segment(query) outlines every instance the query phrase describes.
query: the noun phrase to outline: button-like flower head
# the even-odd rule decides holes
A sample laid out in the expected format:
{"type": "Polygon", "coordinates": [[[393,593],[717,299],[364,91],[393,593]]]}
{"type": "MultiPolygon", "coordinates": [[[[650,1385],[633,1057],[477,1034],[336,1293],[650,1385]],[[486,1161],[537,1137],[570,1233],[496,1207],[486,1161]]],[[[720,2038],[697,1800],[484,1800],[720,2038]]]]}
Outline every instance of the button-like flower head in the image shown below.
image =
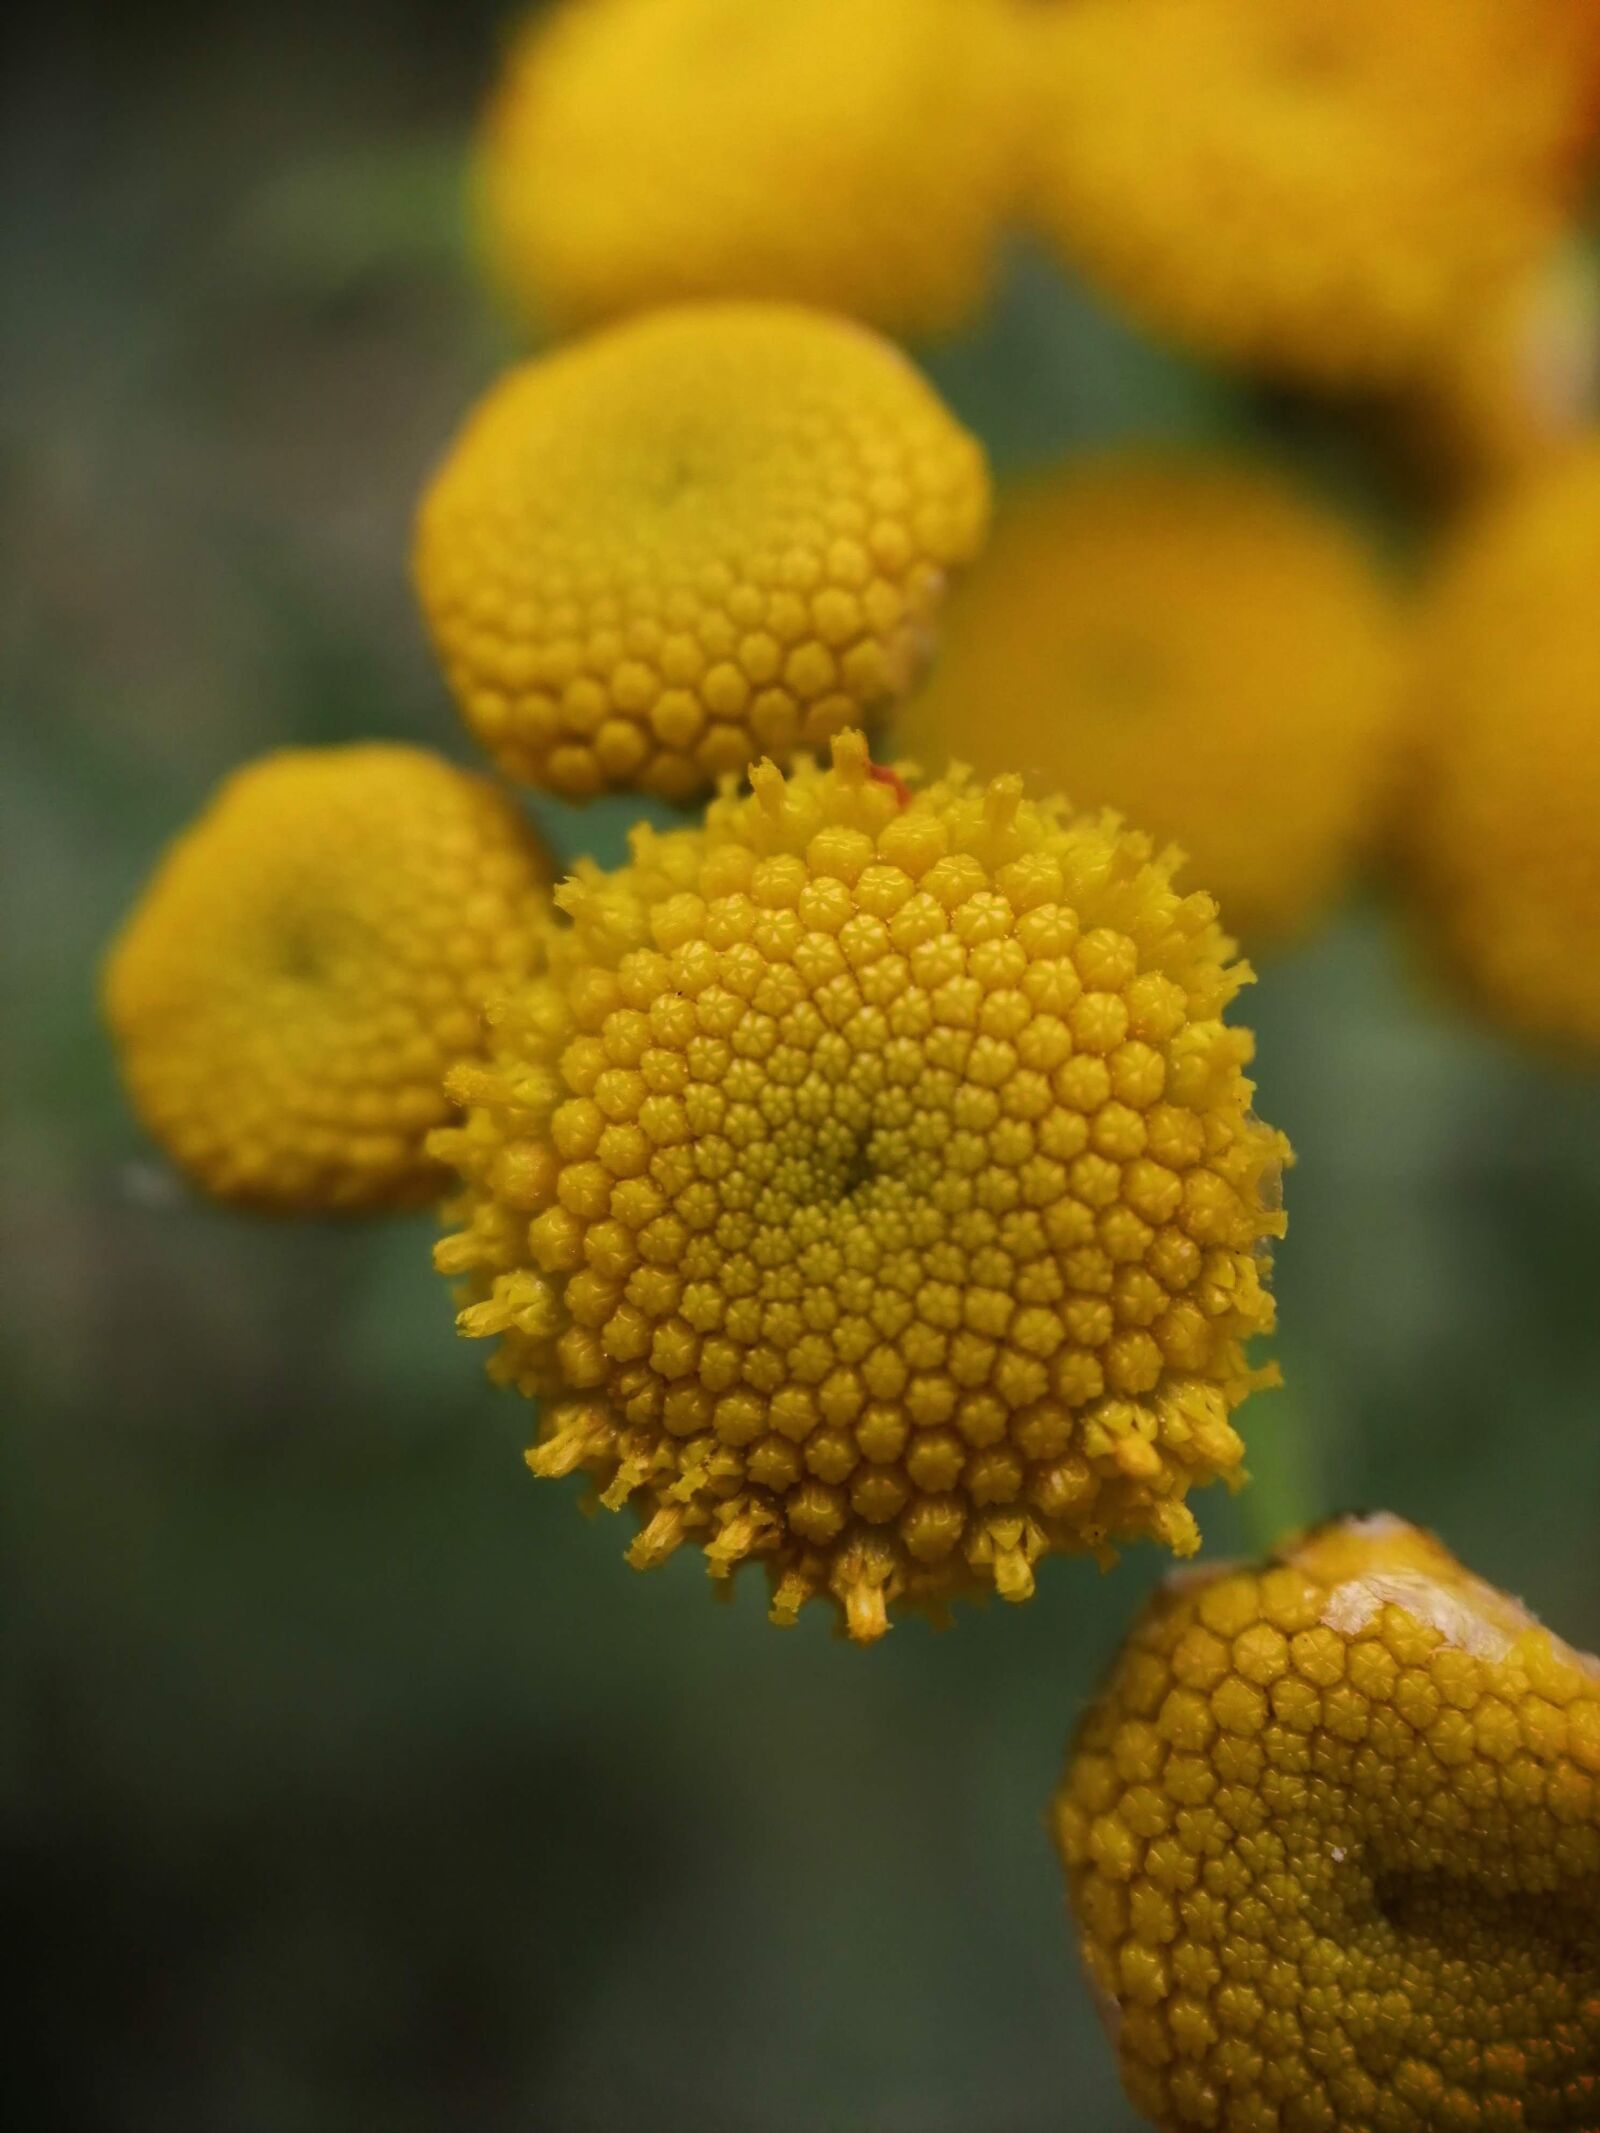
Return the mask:
{"type": "Polygon", "coordinates": [[[889,707],[921,670],[951,571],[976,553],[988,525],[988,485],[982,452],[897,350],[854,323],[784,305],[688,305],[627,324],[510,373],[473,414],[423,501],[416,564],[420,595],[447,678],[470,727],[510,774],[581,800],[612,787],[687,799],[768,752],[781,760],[889,707]]]}
{"type": "Polygon", "coordinates": [[[1055,1827],[1092,1980],[1107,2012],[1131,2101],[1157,2126],[1234,2133],[1493,2133],[1514,2128],[1584,2129],[1600,2124],[1600,1662],[1568,1648],[1511,1599],[1472,1576],[1428,1535],[1383,1515],[1325,1526],[1261,1566],[1175,1575],[1144,1614],[1083,1726],[1055,1804],[1055,1827]]]}
{"type": "Polygon", "coordinates": [[[1013,200],[1021,133],[1012,0],[571,0],[533,20],[513,46],[483,130],[475,194],[488,267],[518,308],[565,331],[680,298],[735,296],[822,304],[906,337],[953,327],[978,308],[987,290],[1002,221],[1013,200]]]}
{"type": "Polygon", "coordinates": [[[1073,0],[1073,5],[1038,10],[1038,126],[1032,197],[1040,227],[1146,321],[1203,351],[1281,375],[1341,387],[1393,382],[1431,364],[1452,333],[1502,286],[1542,257],[1568,214],[1579,175],[1593,82],[1583,43],[1594,34],[1568,0],[1135,0],[1073,0]]]}
{"type": "Polygon", "coordinates": [[[1591,440],[1506,497],[1475,524],[1442,571],[1424,627],[1420,683],[1422,743],[1408,828],[1410,850],[1432,922],[1457,972],[1490,1013],[1530,1036],[1600,1053],[1600,968],[1595,951],[1600,872],[1600,644],[1594,621],[1595,589],[1600,580],[1600,440],[1591,440]]]}
{"type": "Polygon", "coordinates": [[[988,550],[952,605],[939,662],[896,722],[895,742],[928,765],[956,756],[987,772],[1017,766],[1084,803],[1113,805],[1152,833],[1177,839],[1192,863],[1189,877],[1217,896],[1225,922],[1251,945],[1292,935],[1327,910],[1380,827],[1395,766],[1400,666],[1397,611],[1361,541],[1337,519],[1264,474],[1212,462],[1122,454],[1038,481],[1002,505],[988,550]]]}
{"type": "Polygon", "coordinates": [[[291,1212],[415,1203],[439,1192],[441,1172],[424,1154],[424,1135],[450,1114],[441,1084],[446,1068],[479,1046],[483,997],[528,969],[537,910],[547,903],[548,867],[513,804],[486,782],[416,748],[368,745],[274,754],[234,774],[168,853],[110,952],[104,979],[105,1005],[129,1092],[142,1121],[175,1161],[213,1196],[291,1212]]]}
{"type": "Polygon", "coordinates": [[[866,1642],[898,1603],[935,1607],[970,1587],[1026,1599],[1040,1556],[1151,1535],[1182,1554],[1198,1545],[1189,1488],[1239,1471],[1242,1448],[1229,1415],[1255,1382],[1244,1344],[1273,1321],[1264,1281],[1286,1144],[1250,1113],[1249,1036],[1221,1019],[1243,979],[1208,896],[1174,891],[1169,860],[1116,820],[1023,799],[1018,778],[980,785],[960,771],[920,792],[872,765],[859,732],[836,741],[832,768],[757,766],[750,795],[724,791],[698,829],[634,835],[632,861],[611,875],[586,867],[559,890],[544,972],[498,1004],[491,1059],[452,1077],[469,1119],[431,1143],[465,1181],[437,1264],[466,1285],[463,1331],[500,1340],[494,1373],[542,1402],[537,1474],[588,1473],[611,1508],[633,1502],[643,1521],[630,1558],[644,1568],[692,1540],[720,1577],[748,1558],[766,1564],[780,1622],[819,1596],[866,1642]]]}

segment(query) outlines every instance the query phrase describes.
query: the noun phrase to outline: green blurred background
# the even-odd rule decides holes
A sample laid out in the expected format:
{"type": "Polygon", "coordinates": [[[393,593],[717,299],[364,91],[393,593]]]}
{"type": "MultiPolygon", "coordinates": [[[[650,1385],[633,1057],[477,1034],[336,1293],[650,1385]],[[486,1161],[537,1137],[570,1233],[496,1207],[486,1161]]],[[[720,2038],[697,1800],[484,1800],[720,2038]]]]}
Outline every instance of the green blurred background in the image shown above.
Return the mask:
{"type": "MultiPolygon", "coordinates": [[[[461,409],[509,349],[471,279],[458,231],[460,155],[500,29],[493,5],[350,0],[341,7],[40,11],[13,40],[4,125],[0,849],[4,857],[3,1404],[0,1834],[20,1978],[4,1996],[0,2082],[20,2124],[133,2132],[688,2127],[699,2133],[1010,2133],[1129,2125],[1074,1959],[1042,1813],[1073,1718],[1160,1562],[1140,1550],[1111,1575],[1057,1562],[1029,1608],[967,1610],[947,1635],[907,1625],[870,1653],[767,1628],[756,1587],[715,1608],[689,1552],[649,1583],[623,1567],[624,1528],[523,1474],[527,1413],[485,1387],[428,1264],[429,1222],[280,1228],[192,1202],[145,1147],[122,1106],[93,1004],[97,958],[160,845],[232,763],[275,744],[401,734],[465,753],[414,619],[404,568],[413,496],[461,409]]],[[[1214,1549],[1254,1546],[1288,1519],[1381,1504],[1423,1521],[1580,1642],[1600,1643],[1600,1083],[1502,1047],[1437,999],[1376,891],[1309,947],[1267,967],[1245,1010],[1259,1030],[1261,1107],[1298,1145],[1279,1280],[1288,1389],[1252,1406],[1254,1491],[1202,1505],[1214,1549]]],[[[1138,343],[1037,263],[1020,258],[985,330],[929,363],[1006,467],[1121,435],[1196,435],[1280,452],[1407,545],[1371,469],[1333,427],[1255,402],[1138,343]]],[[[543,811],[561,850],[619,851],[622,814],[543,811]]]]}

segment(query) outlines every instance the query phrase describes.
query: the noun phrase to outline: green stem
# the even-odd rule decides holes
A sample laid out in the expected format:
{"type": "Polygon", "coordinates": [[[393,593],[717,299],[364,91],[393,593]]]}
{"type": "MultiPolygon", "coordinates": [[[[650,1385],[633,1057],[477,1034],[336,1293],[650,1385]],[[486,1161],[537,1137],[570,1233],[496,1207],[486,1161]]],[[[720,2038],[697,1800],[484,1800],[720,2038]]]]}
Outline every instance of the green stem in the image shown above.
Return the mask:
{"type": "Polygon", "coordinates": [[[1250,1482],[1244,1494],[1244,1523],[1252,1546],[1264,1554],[1270,1552],[1289,1535],[1329,1515],[1325,1481],[1316,1447],[1316,1434],[1298,1403],[1281,1394],[1262,1402],[1269,1412],[1251,1436],[1248,1459],[1250,1482]]]}

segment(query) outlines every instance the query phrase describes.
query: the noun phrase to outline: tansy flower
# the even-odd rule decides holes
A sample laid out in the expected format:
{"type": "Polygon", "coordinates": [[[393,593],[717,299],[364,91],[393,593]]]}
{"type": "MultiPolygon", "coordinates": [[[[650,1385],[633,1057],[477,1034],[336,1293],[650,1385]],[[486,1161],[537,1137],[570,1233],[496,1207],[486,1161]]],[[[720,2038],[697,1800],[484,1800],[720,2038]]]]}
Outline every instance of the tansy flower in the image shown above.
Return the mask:
{"type": "Polygon", "coordinates": [[[1240,1467],[1230,1412],[1256,1382],[1243,1344],[1273,1321],[1264,1279],[1286,1144],[1250,1113],[1249,1036],[1220,1019],[1244,979],[1206,897],[1174,892],[1166,859],[1111,817],[1085,817],[960,773],[914,794],[850,732],[834,742],[833,768],[756,766],[747,797],[726,786],[699,828],[634,835],[632,861],[610,876],[586,866],[556,893],[570,925],[551,929],[544,972],[498,1004],[490,1062],[451,1077],[469,1119],[430,1144],[465,1181],[438,1266],[467,1285],[461,1330],[501,1341],[492,1371],[543,1403],[536,1474],[588,1473],[611,1509],[633,1502],[643,1524],[629,1559],[646,1568],[692,1540],[720,1578],[748,1558],[766,1564],[778,1623],[816,1596],[832,1603],[860,1642],[882,1634],[894,1604],[935,1608],[969,1587],[1026,1599],[1039,1556],[1150,1535],[1183,1554],[1198,1545],[1187,1490],[1240,1467]]]}
{"type": "Polygon", "coordinates": [[[1509,1598],[1471,1576],[1432,1537],[1385,1516],[1342,1521],[1297,1541],[1262,1567],[1175,1576],[1145,1612],[1084,1724],[1055,1804],[1055,1826],[1091,1978],[1106,2008],[1131,2102],[1157,2126],[1241,2133],[1412,2133],[1596,2127],[1600,2114],[1600,1662],[1567,1647],[1509,1598]]]}
{"type": "Polygon", "coordinates": [[[1296,379],[1342,387],[1394,381],[1423,367],[1476,308],[1549,249],[1573,194],[1590,93],[1570,0],[1138,0],[1076,0],[1035,14],[1036,139],[1031,194],[1037,221],[1068,255],[1153,327],[1211,354],[1296,379]]]}
{"type": "Polygon", "coordinates": [[[987,526],[988,483],[981,451],[897,350],[852,323],[783,305],[700,305],[660,313],[514,371],[487,396],[455,444],[423,503],[415,567],[422,600],[447,677],[468,723],[509,773],[578,799],[615,787],[685,799],[766,752],[783,759],[884,708],[907,688],[923,660],[951,570],[976,552],[987,526]]]}
{"type": "Polygon", "coordinates": [[[1252,943],[1293,933],[1317,915],[1344,885],[1373,825],[1392,766],[1398,673],[1396,614],[1365,550],[1349,529],[1267,476],[1220,463],[1124,457],[1089,463],[1035,483],[1002,505],[989,551],[953,606],[938,666],[895,725],[896,743],[928,765],[955,755],[988,772],[1012,766],[1084,803],[1111,804],[1157,835],[1175,837],[1193,861],[1192,878],[1217,896],[1226,922],[1252,943]]]}
{"type": "Polygon", "coordinates": [[[819,303],[906,336],[947,329],[978,309],[988,289],[999,227],[1012,198],[1020,143],[1012,0],[573,0],[529,24],[512,47],[482,134],[474,195],[489,270],[520,309],[565,331],[684,297],[749,296],[819,303]]]}
{"type": "Polygon", "coordinates": [[[547,901],[548,868],[516,810],[487,783],[409,746],[369,745],[276,753],[234,774],[167,854],[108,955],[103,997],[129,1093],[144,1124],[178,1164],[215,1197],[287,1211],[350,1209],[414,1202],[439,1191],[441,1173],[423,1150],[424,1134],[450,1114],[441,1084],[445,1069],[480,1045],[482,995],[522,976],[528,967],[535,910],[547,901]]]}
{"type": "Polygon", "coordinates": [[[1586,242],[1562,246],[1477,311],[1441,352],[1436,366],[1403,398],[1397,411],[1405,438],[1457,484],[1503,481],[1525,475],[1578,440],[1595,419],[1600,386],[1600,273],[1591,246],[1586,242]]]}
{"type": "Polygon", "coordinates": [[[1600,971],[1595,954],[1600,868],[1600,643],[1594,620],[1596,586],[1600,583],[1600,439],[1569,454],[1480,518],[1441,575],[1425,625],[1421,670],[1422,751],[1406,824],[1410,858],[1436,932],[1462,978],[1492,1014],[1530,1035],[1600,1050],[1600,971]]]}

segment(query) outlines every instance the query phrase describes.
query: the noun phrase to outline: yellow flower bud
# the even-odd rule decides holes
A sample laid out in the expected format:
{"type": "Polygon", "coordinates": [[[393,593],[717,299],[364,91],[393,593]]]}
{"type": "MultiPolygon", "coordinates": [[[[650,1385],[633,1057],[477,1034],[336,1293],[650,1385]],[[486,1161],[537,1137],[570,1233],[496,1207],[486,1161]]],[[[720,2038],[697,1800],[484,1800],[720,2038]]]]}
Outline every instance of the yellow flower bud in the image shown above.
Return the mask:
{"type": "Polygon", "coordinates": [[[988,484],[982,452],[897,350],[851,322],[782,305],[707,304],[653,314],[511,372],[476,409],[422,504],[416,559],[418,589],[446,676],[468,725],[509,774],[580,800],[616,788],[686,800],[767,753],[781,760],[885,709],[911,685],[928,652],[951,572],[977,552],[988,524],[988,484]]]}
{"type": "Polygon", "coordinates": [[[1377,835],[1395,765],[1401,663],[1397,609],[1360,540],[1338,520],[1264,474],[1210,461],[1121,454],[1034,481],[1002,504],[989,548],[951,607],[943,652],[929,680],[896,719],[895,742],[930,767],[955,756],[986,772],[1019,767],[1046,790],[1066,789],[1078,804],[1111,804],[1153,834],[1175,838],[1192,863],[1189,877],[1217,896],[1225,922],[1252,945],[1293,935],[1328,909],[1377,835]]]}
{"type": "Polygon", "coordinates": [[[1081,1729],[1054,1805],[1054,1825],[1089,1972],[1116,2044],[1129,2099],[1155,2125],[1168,2129],[1326,2128],[1329,2133],[1595,2126],[1600,2112],[1600,1663],[1548,1633],[1516,1602],[1471,1575],[1432,1537],[1388,1516],[1337,1521],[1293,1542],[1264,1564],[1175,1575],[1143,1614],[1081,1729]]]}
{"type": "Polygon", "coordinates": [[[1031,191],[1036,221],[1064,252],[1152,326],[1205,352],[1295,379],[1345,388],[1393,382],[1429,366],[1455,330],[1547,251],[1572,204],[1592,102],[1591,34],[1567,0],[1107,0],[1073,0],[1073,5],[1035,10],[1036,148],[1031,191]]]}
{"type": "Polygon", "coordinates": [[[1600,441],[1590,440],[1508,494],[1470,529],[1440,575],[1422,633],[1421,744],[1405,839],[1431,923],[1455,970],[1490,1013],[1525,1035],[1600,1051],[1600,972],[1595,959],[1595,914],[1600,905],[1600,648],[1593,624],[1594,588],[1600,577],[1600,441]]]}
{"type": "Polygon", "coordinates": [[[132,1101],[145,1125],[178,1165],[215,1197],[295,1213],[409,1204],[438,1193],[442,1173],[424,1154],[424,1136],[450,1114],[442,1086],[445,1069],[479,1048],[483,996],[527,971],[537,908],[547,902],[548,866],[514,806],[488,783],[416,748],[378,744],[272,754],[234,774],[168,853],[110,951],[104,977],[105,1008],[132,1101]]]}
{"type": "Polygon", "coordinates": [[[1003,219],[1011,203],[1021,139],[1012,0],[573,0],[531,21],[512,46],[480,140],[474,201],[490,273],[520,310],[566,331],[681,298],[739,296],[804,301],[840,311],[905,336],[948,329],[976,311],[986,294],[1003,219]]]}

